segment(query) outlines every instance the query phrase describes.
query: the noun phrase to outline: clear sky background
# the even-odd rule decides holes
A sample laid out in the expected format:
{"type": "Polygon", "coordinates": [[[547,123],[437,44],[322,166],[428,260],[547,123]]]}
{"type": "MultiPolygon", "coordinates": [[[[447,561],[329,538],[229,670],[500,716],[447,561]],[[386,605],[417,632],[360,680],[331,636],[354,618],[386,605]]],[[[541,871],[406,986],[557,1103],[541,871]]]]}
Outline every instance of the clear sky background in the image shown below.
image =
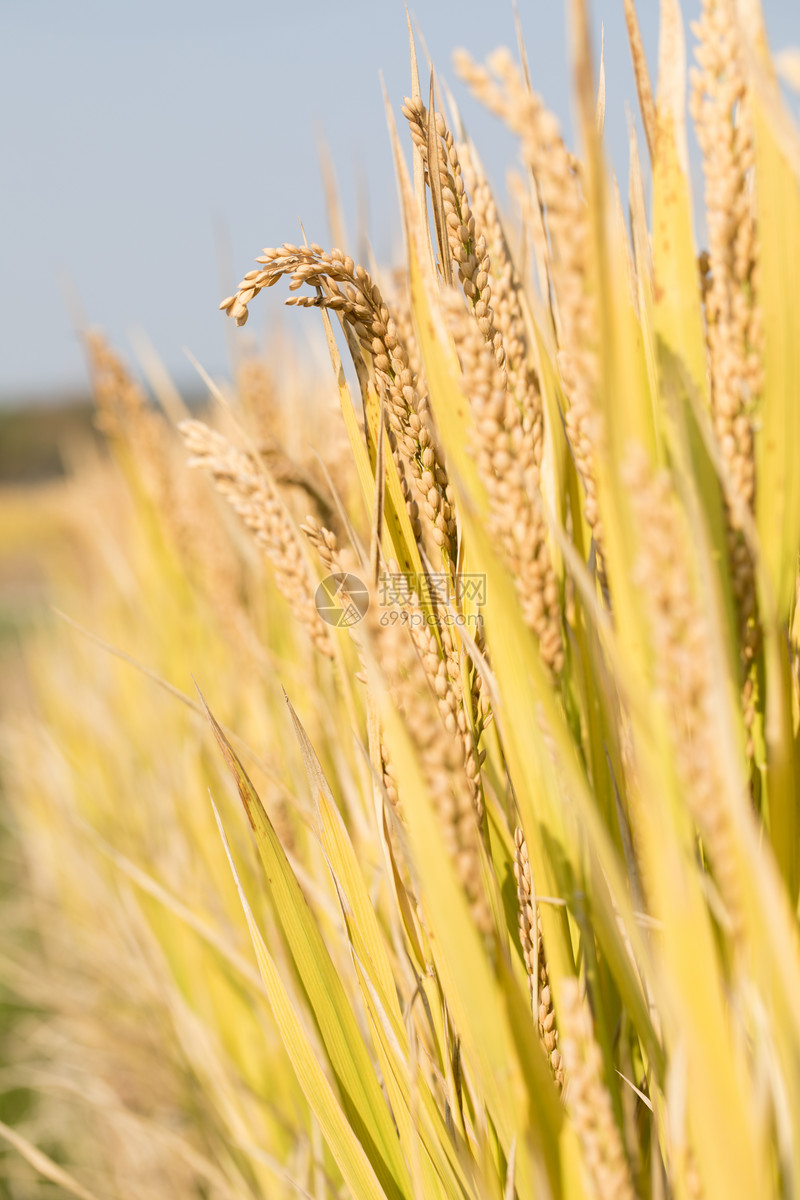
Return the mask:
{"type": "MultiPolygon", "coordinates": [[[[183,351],[185,345],[213,373],[225,373],[230,325],[215,309],[264,246],[300,239],[300,219],[310,240],[330,243],[317,143],[323,136],[336,167],[353,254],[366,231],[378,260],[385,264],[400,256],[396,192],[380,84],[381,72],[397,115],[409,85],[408,48],[403,0],[0,0],[0,139],[4,166],[0,200],[0,402],[83,389],[86,371],[64,298],[65,290],[78,296],[90,323],[104,328],[117,346],[129,355],[131,333],[143,329],[180,385],[194,378],[183,351]],[[367,216],[358,196],[368,195],[367,216]]],[[[461,45],[481,59],[499,44],[515,45],[511,0],[419,0],[410,4],[440,76],[450,84],[491,176],[504,192],[505,171],[515,160],[515,147],[496,121],[472,102],[452,72],[451,51],[461,45]]],[[[563,0],[518,0],[535,86],[569,129],[570,103],[563,0]]],[[[627,180],[625,103],[636,106],[621,0],[592,0],[598,54],[601,20],[606,32],[607,145],[623,181],[627,180]]],[[[800,0],[763,0],[772,48],[800,45],[800,0]]],[[[655,75],[658,9],[657,0],[638,0],[646,48],[655,75]]],[[[250,320],[257,333],[279,313],[285,292],[279,287],[259,297],[250,320]]],[[[280,317],[284,327],[304,334],[310,315],[291,310],[280,317]]],[[[700,0],[683,0],[686,21],[696,17],[700,0]]]]}

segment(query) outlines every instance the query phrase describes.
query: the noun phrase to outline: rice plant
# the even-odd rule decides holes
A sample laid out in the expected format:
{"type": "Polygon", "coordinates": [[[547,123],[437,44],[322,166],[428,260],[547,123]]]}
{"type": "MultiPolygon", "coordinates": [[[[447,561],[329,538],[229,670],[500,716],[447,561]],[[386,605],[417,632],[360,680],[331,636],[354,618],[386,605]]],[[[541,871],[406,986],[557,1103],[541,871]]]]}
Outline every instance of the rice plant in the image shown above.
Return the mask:
{"type": "Polygon", "coordinates": [[[292,451],[270,367],[249,357],[213,420],[190,418],[167,396],[178,438],[99,336],[88,339],[99,413],[114,454],[73,483],[74,525],[85,536],[90,585],[57,584],[83,632],[51,622],[28,645],[36,711],[13,731],[9,789],[29,886],[7,957],[9,986],[31,1005],[26,1049],[6,1071],[38,1095],[24,1129],[0,1128],[26,1172],[12,1196],[35,1195],[37,1174],[80,1196],[351,1197],[361,1200],[800,1197],[800,1074],[798,560],[800,545],[800,322],[793,286],[800,259],[800,138],[784,107],[756,0],[705,0],[693,36],[689,107],[704,160],[704,197],[691,197],[688,175],[685,37],[678,0],[662,0],[657,87],[652,87],[632,0],[625,5],[646,147],[631,128],[627,201],[603,156],[604,84],[595,64],[584,3],[574,0],[570,24],[579,145],[570,149],[531,80],[524,51],[454,59],[459,78],[519,140],[512,213],[501,211],[474,146],[432,76],[423,92],[412,39],[412,95],[386,104],[405,234],[406,268],[391,275],[312,241],[265,248],[221,309],[241,327],[266,287],[286,287],[290,306],[319,310],[334,376],[302,417],[321,455],[292,451]],[[695,212],[704,205],[707,247],[694,243],[695,212]]]}

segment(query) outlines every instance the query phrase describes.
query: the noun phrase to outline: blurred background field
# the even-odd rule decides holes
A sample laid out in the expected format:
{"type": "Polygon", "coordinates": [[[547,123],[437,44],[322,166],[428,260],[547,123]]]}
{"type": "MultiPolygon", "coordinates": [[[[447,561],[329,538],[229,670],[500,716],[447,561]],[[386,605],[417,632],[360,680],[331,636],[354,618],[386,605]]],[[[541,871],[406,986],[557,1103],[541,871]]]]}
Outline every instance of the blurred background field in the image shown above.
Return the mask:
{"type": "MultiPolygon", "coordinates": [[[[302,769],[295,754],[275,755],[270,727],[287,720],[279,676],[289,684],[306,658],[286,603],[270,586],[256,555],[198,478],[186,474],[181,443],[118,360],[100,346],[98,354],[113,377],[90,403],[5,415],[4,442],[12,467],[0,491],[0,648],[3,806],[0,845],[3,920],[0,1120],[32,1140],[50,1163],[42,1175],[13,1144],[0,1151],[0,1194],[16,1200],[66,1193],[57,1165],[65,1162],[102,1195],[227,1195],[231,1186],[281,1195],[274,1173],[251,1158],[262,1147],[282,1144],[259,1097],[274,1093],[278,1120],[287,1120],[296,1092],[273,1036],[265,1043],[252,1022],[263,1007],[257,978],[241,945],[227,944],[228,921],[241,926],[241,913],[207,805],[195,803],[212,786],[249,870],[254,868],[239,804],[230,807],[230,788],[209,750],[194,683],[219,693],[220,711],[254,747],[273,747],[267,762],[251,751],[248,765],[279,824],[302,769]],[[212,925],[219,929],[223,956],[204,947],[212,925]],[[139,456],[147,434],[158,434],[147,460],[139,456]],[[193,1042],[190,1004],[204,1018],[193,1042]],[[79,623],[71,627],[52,606],[79,623]],[[173,1043],[170,1027],[187,1042],[173,1043]]],[[[272,407],[267,434],[271,448],[282,418],[265,363],[249,362],[257,402],[272,407]]],[[[315,699],[302,688],[298,706],[324,709],[324,686],[315,699]]],[[[319,400],[286,393],[299,413],[319,400]]],[[[323,404],[313,423],[322,436],[331,408],[323,404]]]]}

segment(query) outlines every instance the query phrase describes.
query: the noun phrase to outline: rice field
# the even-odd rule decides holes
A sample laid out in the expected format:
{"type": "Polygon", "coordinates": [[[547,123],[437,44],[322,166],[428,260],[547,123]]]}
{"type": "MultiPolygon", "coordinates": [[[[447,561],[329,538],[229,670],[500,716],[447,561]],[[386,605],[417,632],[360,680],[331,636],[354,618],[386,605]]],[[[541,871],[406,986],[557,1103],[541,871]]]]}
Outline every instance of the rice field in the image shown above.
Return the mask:
{"type": "Polygon", "coordinates": [[[282,290],[297,322],[322,323],[332,371],[313,388],[271,353],[241,353],[229,382],[208,379],[208,407],[198,414],[166,385],[152,405],[131,368],[98,331],[84,337],[102,446],[83,443],[64,482],[35,501],[4,499],[2,555],[28,550],[37,565],[36,604],[16,606],[13,703],[3,705],[0,990],[0,1198],[236,1200],[736,1200],[800,1198],[800,640],[797,617],[800,534],[800,135],[785,106],[757,0],[703,0],[700,21],[685,31],[677,0],[663,0],[657,81],[650,79],[633,0],[625,4],[644,140],[630,127],[629,179],[618,181],[604,157],[605,87],[581,1],[571,4],[576,146],[531,84],[524,47],[454,60],[457,79],[516,137],[519,155],[507,200],[494,189],[450,99],[411,48],[411,95],[386,98],[406,252],[401,269],[354,261],[346,247],[283,243],[261,249],[219,315],[242,327],[267,287],[282,290]],[[703,155],[703,195],[691,195],[687,162],[690,122],[703,155]]]}

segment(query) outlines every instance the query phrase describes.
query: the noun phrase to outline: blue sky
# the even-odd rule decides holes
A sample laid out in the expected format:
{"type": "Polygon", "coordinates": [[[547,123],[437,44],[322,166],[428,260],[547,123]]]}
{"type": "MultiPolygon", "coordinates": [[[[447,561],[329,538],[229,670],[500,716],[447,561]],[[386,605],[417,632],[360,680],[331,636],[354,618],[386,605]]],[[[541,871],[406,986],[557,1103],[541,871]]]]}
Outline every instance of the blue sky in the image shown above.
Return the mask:
{"type": "MultiPolygon", "coordinates": [[[[77,294],[91,324],[101,326],[127,354],[132,331],[144,330],[180,384],[192,380],[184,345],[214,373],[226,372],[226,324],[215,308],[264,245],[298,239],[301,219],[310,241],[330,242],[316,146],[323,136],[336,167],[353,248],[366,232],[381,264],[399,256],[395,186],[381,93],[381,72],[396,112],[410,86],[405,15],[401,0],[236,0],[0,0],[0,128],[5,164],[0,213],[0,400],[81,388],[86,374],[65,302],[64,293],[77,294]]],[[[451,52],[461,45],[481,59],[499,44],[514,45],[512,4],[482,0],[420,0],[411,7],[439,73],[451,86],[492,177],[503,190],[506,169],[515,162],[515,147],[496,122],[471,101],[452,73],[451,52]]],[[[569,87],[563,3],[518,0],[536,86],[569,129],[569,87]]],[[[594,0],[595,35],[605,25],[608,90],[606,129],[610,154],[625,180],[626,101],[636,107],[620,0],[594,0]]],[[[795,0],[766,0],[764,7],[773,48],[800,44],[800,4],[795,0]]],[[[655,0],[638,0],[647,50],[654,70],[658,7],[655,0]]],[[[258,299],[251,320],[256,334],[281,311],[278,288],[258,299]]],[[[302,335],[310,323],[307,313],[283,313],[283,326],[302,335]]],[[[683,0],[686,19],[695,17],[700,0],[683,0]]]]}

